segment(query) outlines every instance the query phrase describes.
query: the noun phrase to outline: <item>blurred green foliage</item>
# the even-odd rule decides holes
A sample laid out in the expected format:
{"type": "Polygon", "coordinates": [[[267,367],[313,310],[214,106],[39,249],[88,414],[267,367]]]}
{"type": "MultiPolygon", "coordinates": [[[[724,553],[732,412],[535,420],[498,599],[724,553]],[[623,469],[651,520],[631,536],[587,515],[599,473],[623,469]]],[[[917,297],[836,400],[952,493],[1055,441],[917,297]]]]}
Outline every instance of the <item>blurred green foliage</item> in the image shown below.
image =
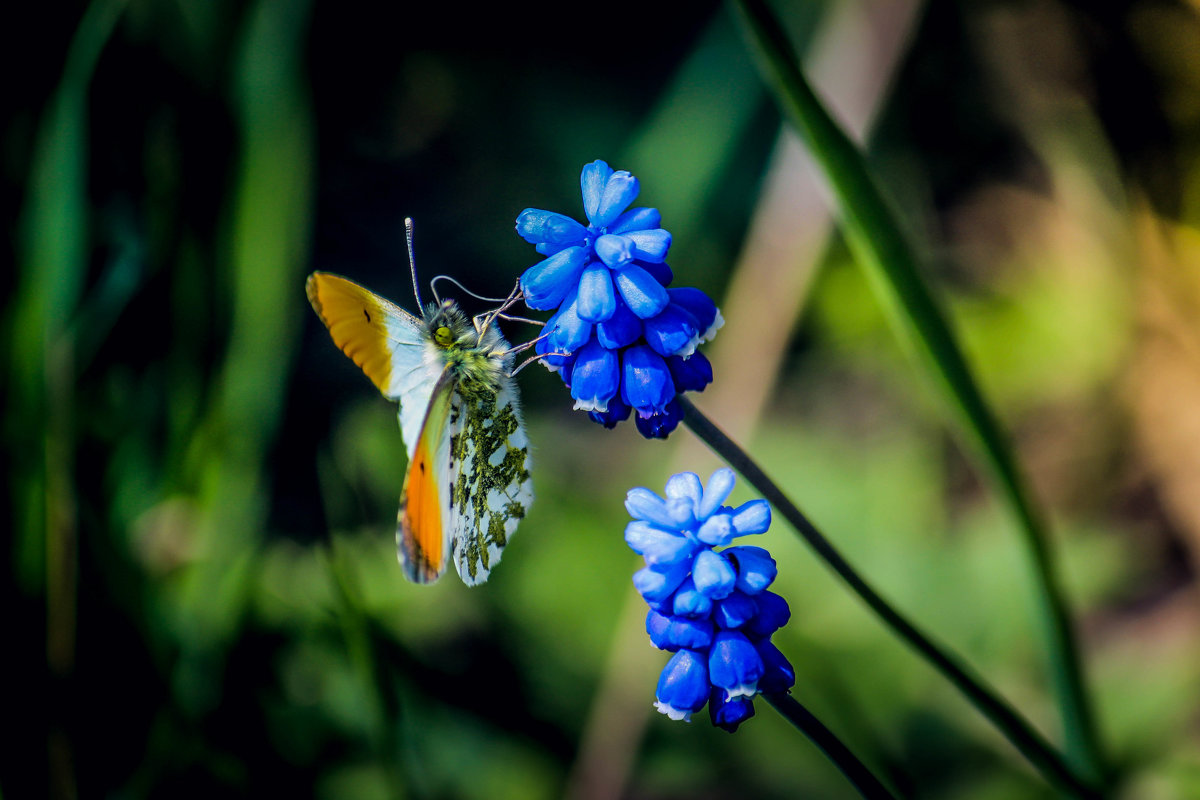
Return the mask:
{"type": "MultiPolygon", "coordinates": [[[[596,157],[633,171],[675,235],[671,262],[680,280],[721,297],[730,283],[780,125],[727,10],[714,3],[576,11],[545,3],[510,7],[390,9],[373,3],[96,0],[10,11],[2,57],[14,79],[4,104],[2,205],[6,229],[3,329],[8,531],[3,557],[9,694],[0,786],[6,797],[299,795],[327,798],[600,796],[576,778],[588,721],[621,646],[635,560],[621,540],[625,489],[663,486],[679,447],[603,430],[571,411],[558,379],[535,367],[521,374],[539,497],[489,583],[469,592],[452,577],[428,588],[403,582],[390,529],[406,463],[393,411],[333,346],[305,302],[302,279],[312,268],[342,272],[411,308],[402,218],[414,216],[421,277],[447,272],[483,295],[504,294],[535,255],[511,230],[521,208],[576,209],[578,168],[596,157]]],[[[926,250],[972,359],[1050,509],[1082,626],[1103,729],[1131,797],[1182,798],[1199,792],[1200,639],[1194,579],[1200,536],[1174,490],[1191,476],[1154,443],[1173,440],[1195,459],[1185,414],[1145,414],[1147,296],[1179,276],[1196,272],[1198,86],[1200,26],[1195,5],[1141,0],[1105,5],[932,3],[923,12],[874,134],[871,155],[926,250]],[[1146,243],[1145,219],[1173,230],[1164,256],[1146,243]],[[1004,50],[1033,29],[1035,58],[1004,50]]],[[[749,449],[881,590],[969,660],[1052,737],[1057,735],[1033,634],[1025,572],[1008,525],[950,440],[939,408],[894,343],[860,276],[836,241],[830,246],[749,449]]],[[[934,797],[1048,797],[1038,778],[939,678],[880,629],[780,524],[767,536],[794,619],[776,640],[798,669],[797,695],[903,793],[934,797]]],[[[842,777],[766,707],[735,735],[655,717],[621,731],[634,758],[627,776],[613,751],[618,790],[631,797],[846,797],[842,777]]],[[[801,45],[815,40],[831,3],[777,3],[801,45]]],[[[622,690],[648,707],[662,656],[653,653],[622,690]]],[[[740,320],[745,330],[791,323],[767,296],[760,319],[740,320]]],[[[1158,375],[1196,369],[1184,358],[1158,375]]]]}

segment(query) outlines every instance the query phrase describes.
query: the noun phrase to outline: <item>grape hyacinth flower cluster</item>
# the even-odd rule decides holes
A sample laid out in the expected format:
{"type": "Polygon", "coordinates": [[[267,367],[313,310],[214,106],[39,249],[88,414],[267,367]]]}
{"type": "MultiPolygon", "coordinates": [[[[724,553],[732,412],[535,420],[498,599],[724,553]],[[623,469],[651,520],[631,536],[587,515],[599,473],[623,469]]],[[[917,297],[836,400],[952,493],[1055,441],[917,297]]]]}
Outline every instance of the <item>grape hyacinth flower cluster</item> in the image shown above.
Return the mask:
{"type": "Polygon", "coordinates": [[[695,472],[678,473],[668,480],[664,498],[642,487],[629,491],[625,505],[634,520],[627,525],[624,538],[633,550],[644,557],[646,566],[634,574],[633,583],[650,607],[645,626],[654,646],[674,653],[661,674],[656,691],[656,709],[673,719],[687,719],[708,704],[712,723],[731,732],[754,713],[752,698],[759,692],[785,692],[794,685],[794,669],[770,639],[787,621],[791,613],[785,599],[767,590],[776,577],[776,565],[767,550],[752,546],[729,546],[736,536],[765,533],[772,517],[766,500],[753,500],[734,508],[722,505],[734,487],[734,471],[724,467],[715,471],[704,488],[695,472]]]}
{"type": "Polygon", "coordinates": [[[538,209],[525,209],[516,220],[516,231],[546,259],[526,269],[520,281],[526,304],[534,310],[555,310],[535,348],[545,366],[558,372],[569,387],[577,409],[586,410],[594,421],[611,428],[637,410],[636,425],[646,438],[665,438],[679,423],[682,411],[675,399],[679,392],[701,390],[712,381],[711,365],[695,347],[712,338],[724,322],[711,298],[696,288],[670,288],[673,272],[665,262],[672,235],[661,227],[661,216],[656,208],[629,207],[639,193],[639,181],[627,171],[616,171],[599,159],[585,166],[580,177],[587,227],[567,215],[538,209]]]}

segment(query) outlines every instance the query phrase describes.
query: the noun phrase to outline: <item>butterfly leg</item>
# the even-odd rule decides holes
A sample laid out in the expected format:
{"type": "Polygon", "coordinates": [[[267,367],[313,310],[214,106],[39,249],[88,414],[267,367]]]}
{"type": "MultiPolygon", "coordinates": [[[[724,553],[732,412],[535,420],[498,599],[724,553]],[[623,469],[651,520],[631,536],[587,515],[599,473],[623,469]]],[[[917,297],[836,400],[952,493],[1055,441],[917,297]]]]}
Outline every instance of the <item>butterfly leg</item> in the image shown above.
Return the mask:
{"type": "Polygon", "coordinates": [[[476,316],[473,321],[477,330],[481,336],[489,325],[497,318],[523,298],[519,278],[512,291],[499,307],[489,312],[476,316]],[[481,317],[483,321],[480,322],[481,317]]]}

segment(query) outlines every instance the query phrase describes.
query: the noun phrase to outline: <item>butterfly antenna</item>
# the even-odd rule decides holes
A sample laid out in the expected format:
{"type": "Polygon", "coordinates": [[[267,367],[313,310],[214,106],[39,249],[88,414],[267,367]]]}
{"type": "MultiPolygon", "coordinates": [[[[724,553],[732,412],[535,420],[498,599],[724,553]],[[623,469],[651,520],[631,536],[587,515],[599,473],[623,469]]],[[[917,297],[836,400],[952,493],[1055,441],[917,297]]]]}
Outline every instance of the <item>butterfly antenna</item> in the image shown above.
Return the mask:
{"type": "MultiPolygon", "coordinates": [[[[412,218],[406,217],[404,221],[405,225],[407,249],[409,259],[411,276],[415,300],[416,300],[418,311],[423,313],[424,307],[420,297],[415,262],[413,242],[414,234],[414,227],[412,218]]],[[[434,292],[436,300],[436,289],[434,292]]]]}
{"type": "Polygon", "coordinates": [[[456,279],[449,275],[441,274],[434,277],[431,281],[431,286],[435,285],[439,280],[449,281],[471,297],[487,302],[496,302],[501,303],[506,302],[507,298],[495,298],[483,296],[472,291],[456,279]]]}

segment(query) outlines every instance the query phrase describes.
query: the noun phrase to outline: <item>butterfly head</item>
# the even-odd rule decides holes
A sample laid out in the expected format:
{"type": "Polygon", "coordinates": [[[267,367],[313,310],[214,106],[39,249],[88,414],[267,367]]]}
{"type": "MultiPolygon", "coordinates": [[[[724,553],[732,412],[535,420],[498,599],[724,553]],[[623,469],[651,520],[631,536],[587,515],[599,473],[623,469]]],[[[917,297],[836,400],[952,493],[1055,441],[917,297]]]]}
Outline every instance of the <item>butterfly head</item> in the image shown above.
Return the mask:
{"type": "Polygon", "coordinates": [[[511,358],[508,354],[509,347],[494,325],[480,328],[465,314],[453,299],[445,299],[437,303],[430,303],[425,310],[424,320],[428,335],[429,346],[435,359],[456,371],[465,391],[469,386],[484,387],[493,392],[499,386],[502,376],[507,375],[511,358]]]}
{"type": "Polygon", "coordinates": [[[446,350],[475,346],[478,338],[475,334],[474,328],[465,314],[454,300],[446,299],[438,303],[432,303],[425,307],[424,321],[432,342],[439,348],[446,350]]]}

